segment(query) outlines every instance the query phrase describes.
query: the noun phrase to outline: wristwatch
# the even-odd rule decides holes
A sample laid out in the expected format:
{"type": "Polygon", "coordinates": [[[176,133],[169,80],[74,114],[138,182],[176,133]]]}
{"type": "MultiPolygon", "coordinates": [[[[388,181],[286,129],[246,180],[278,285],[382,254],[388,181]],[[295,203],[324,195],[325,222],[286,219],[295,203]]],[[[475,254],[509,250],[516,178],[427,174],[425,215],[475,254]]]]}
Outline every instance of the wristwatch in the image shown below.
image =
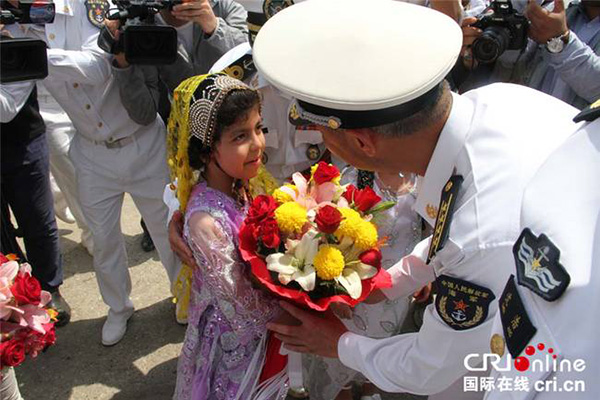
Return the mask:
{"type": "Polygon", "coordinates": [[[556,54],[562,52],[569,39],[569,35],[570,31],[568,29],[566,32],[547,41],[546,45],[546,49],[551,53],[556,54]]]}

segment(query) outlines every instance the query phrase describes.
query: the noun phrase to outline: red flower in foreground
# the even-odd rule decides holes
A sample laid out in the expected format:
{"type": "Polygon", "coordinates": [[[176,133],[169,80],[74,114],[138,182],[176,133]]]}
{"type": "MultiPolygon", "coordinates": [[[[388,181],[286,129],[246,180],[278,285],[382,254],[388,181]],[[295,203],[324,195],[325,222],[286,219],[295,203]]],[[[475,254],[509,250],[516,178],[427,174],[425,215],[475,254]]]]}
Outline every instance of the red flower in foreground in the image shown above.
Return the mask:
{"type": "Polygon", "coordinates": [[[1,265],[9,261],[11,261],[2,253],[0,253],[0,265],[1,265]]]}
{"type": "Polygon", "coordinates": [[[342,214],[335,207],[328,205],[320,208],[317,213],[315,219],[318,229],[322,232],[327,234],[331,234],[335,232],[338,228],[342,220],[342,214]]]}
{"type": "Polygon", "coordinates": [[[5,342],[0,343],[0,362],[3,366],[12,367],[20,365],[25,359],[25,347],[24,342],[13,339],[5,342]]]}
{"type": "Polygon", "coordinates": [[[362,263],[373,266],[374,267],[379,268],[381,267],[382,255],[380,251],[376,249],[370,249],[360,254],[359,258],[362,263]]]}
{"type": "Polygon", "coordinates": [[[317,184],[322,184],[327,182],[331,182],[334,179],[340,176],[339,170],[334,166],[321,161],[318,164],[318,166],[314,174],[313,178],[317,184]]]}
{"type": "Polygon", "coordinates": [[[381,197],[380,197],[368,186],[363,189],[358,189],[353,185],[349,185],[343,195],[344,198],[350,203],[354,202],[354,204],[360,212],[365,212],[371,209],[381,201],[381,197]]]}
{"type": "Polygon", "coordinates": [[[23,305],[27,304],[38,305],[41,299],[41,287],[39,281],[28,273],[19,273],[11,287],[11,291],[13,294],[19,305],[23,305]]]}
{"type": "Polygon", "coordinates": [[[264,221],[260,226],[258,230],[258,234],[261,238],[262,242],[266,247],[272,249],[278,249],[281,242],[280,231],[276,221],[273,217],[264,221]]]}
{"type": "Polygon", "coordinates": [[[262,195],[258,195],[253,201],[249,209],[247,214],[246,221],[251,224],[258,224],[264,220],[268,218],[272,218],[274,216],[274,212],[277,207],[276,201],[270,196],[262,195]]]}

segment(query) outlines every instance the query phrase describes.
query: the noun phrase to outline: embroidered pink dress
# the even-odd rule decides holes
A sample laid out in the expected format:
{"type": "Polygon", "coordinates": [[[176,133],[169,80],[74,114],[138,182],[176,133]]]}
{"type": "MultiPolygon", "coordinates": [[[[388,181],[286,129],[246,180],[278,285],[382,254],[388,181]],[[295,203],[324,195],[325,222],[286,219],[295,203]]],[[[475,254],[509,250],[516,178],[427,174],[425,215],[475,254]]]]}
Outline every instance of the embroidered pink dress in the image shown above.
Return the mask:
{"type": "Polygon", "coordinates": [[[179,359],[176,389],[174,398],[178,400],[249,400],[256,389],[264,360],[267,335],[266,323],[275,317],[279,311],[276,300],[252,287],[247,268],[238,252],[238,232],[247,211],[238,205],[233,199],[221,192],[207,187],[205,183],[199,183],[193,189],[185,216],[184,237],[193,252],[199,268],[194,271],[189,310],[188,326],[182,351],[179,359]],[[201,219],[202,225],[195,222],[201,219]]]}

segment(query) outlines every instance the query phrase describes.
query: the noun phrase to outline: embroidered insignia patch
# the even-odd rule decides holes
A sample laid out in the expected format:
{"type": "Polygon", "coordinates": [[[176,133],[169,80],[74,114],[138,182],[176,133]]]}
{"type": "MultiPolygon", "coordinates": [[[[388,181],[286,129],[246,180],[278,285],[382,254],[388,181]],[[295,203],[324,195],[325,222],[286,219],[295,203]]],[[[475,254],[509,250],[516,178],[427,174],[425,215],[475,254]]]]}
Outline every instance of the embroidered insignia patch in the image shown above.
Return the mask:
{"type": "Polygon", "coordinates": [[[318,160],[321,156],[321,151],[318,145],[314,144],[312,144],[307,147],[306,154],[306,156],[309,160],[314,161],[318,160]]]}
{"type": "Polygon", "coordinates": [[[110,9],[110,4],[105,0],[86,0],[85,5],[86,5],[88,21],[98,28],[102,28],[104,21],[106,12],[110,9]]]}
{"type": "Polygon", "coordinates": [[[246,54],[232,63],[222,71],[231,77],[237,79],[241,81],[245,81],[251,78],[256,71],[257,71],[252,58],[252,54],[246,54]]]}
{"type": "Polygon", "coordinates": [[[499,300],[499,309],[506,345],[512,357],[517,358],[535,334],[537,330],[530,320],[514,282],[514,275],[511,275],[499,300]]]}
{"type": "Polygon", "coordinates": [[[294,0],[265,0],[263,3],[263,11],[265,15],[268,19],[275,15],[275,14],[283,9],[288,7],[294,4],[294,0]]]}
{"type": "Polygon", "coordinates": [[[486,320],[488,313],[490,302],[496,298],[492,291],[486,288],[467,281],[451,277],[444,275],[440,275],[436,280],[437,295],[435,304],[437,312],[445,323],[455,330],[465,330],[478,326],[486,320]]]}
{"type": "Polygon", "coordinates": [[[526,287],[547,301],[553,301],[557,299],[564,293],[570,282],[570,276],[563,266],[559,263],[560,251],[549,239],[546,235],[542,234],[538,237],[533,234],[529,228],[525,228],[521,234],[513,247],[513,253],[515,261],[517,273],[517,279],[519,284],[526,287]]]}
{"type": "Polygon", "coordinates": [[[448,237],[456,200],[461,185],[463,181],[463,177],[459,175],[453,175],[445,185],[441,195],[440,205],[430,246],[427,261],[428,264],[438,251],[442,249],[448,237]]]}
{"type": "Polygon", "coordinates": [[[594,103],[589,106],[580,112],[573,120],[574,122],[587,121],[593,121],[600,117],[600,99],[594,103]]]}

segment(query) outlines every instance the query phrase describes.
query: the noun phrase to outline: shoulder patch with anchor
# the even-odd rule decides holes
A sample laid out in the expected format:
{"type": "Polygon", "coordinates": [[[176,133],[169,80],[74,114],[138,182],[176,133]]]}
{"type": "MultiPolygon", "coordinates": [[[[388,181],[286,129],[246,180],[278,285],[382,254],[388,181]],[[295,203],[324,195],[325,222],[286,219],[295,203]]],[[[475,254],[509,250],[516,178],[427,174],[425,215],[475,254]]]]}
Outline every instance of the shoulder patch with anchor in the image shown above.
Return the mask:
{"type": "Polygon", "coordinates": [[[263,11],[265,15],[268,19],[274,16],[278,12],[294,4],[294,0],[265,0],[263,3],[263,11]]]}
{"type": "Polygon", "coordinates": [[[589,106],[580,112],[573,120],[574,122],[587,121],[593,121],[600,117],[600,99],[594,103],[589,106]]]}
{"type": "Polygon", "coordinates": [[[253,61],[252,53],[244,55],[233,62],[222,71],[231,77],[245,82],[251,78],[257,70],[255,65],[253,61]]]}
{"type": "Polygon", "coordinates": [[[514,282],[514,275],[511,275],[499,300],[499,310],[504,334],[507,347],[512,357],[514,358],[518,357],[536,333],[537,329],[532,323],[528,315],[514,282]]]}
{"type": "Polygon", "coordinates": [[[440,205],[438,211],[427,260],[427,264],[431,261],[437,252],[443,248],[448,236],[457,196],[464,178],[460,175],[453,175],[445,185],[441,195],[440,205]]]}
{"type": "Polygon", "coordinates": [[[470,282],[444,275],[440,275],[436,280],[437,293],[435,306],[438,313],[445,323],[455,330],[465,330],[478,326],[486,320],[488,313],[489,305],[495,298],[493,292],[485,287],[479,286],[470,282]]]}
{"type": "Polygon", "coordinates": [[[563,266],[559,263],[560,251],[549,239],[546,235],[542,234],[538,237],[533,234],[529,228],[525,228],[517,240],[513,248],[513,253],[515,261],[517,273],[517,279],[519,284],[526,287],[547,301],[553,301],[557,299],[564,293],[570,282],[570,276],[563,266]]]}
{"type": "Polygon", "coordinates": [[[98,28],[102,28],[104,24],[105,14],[110,9],[110,4],[105,0],[86,0],[85,5],[86,5],[88,21],[93,25],[98,28]]]}

